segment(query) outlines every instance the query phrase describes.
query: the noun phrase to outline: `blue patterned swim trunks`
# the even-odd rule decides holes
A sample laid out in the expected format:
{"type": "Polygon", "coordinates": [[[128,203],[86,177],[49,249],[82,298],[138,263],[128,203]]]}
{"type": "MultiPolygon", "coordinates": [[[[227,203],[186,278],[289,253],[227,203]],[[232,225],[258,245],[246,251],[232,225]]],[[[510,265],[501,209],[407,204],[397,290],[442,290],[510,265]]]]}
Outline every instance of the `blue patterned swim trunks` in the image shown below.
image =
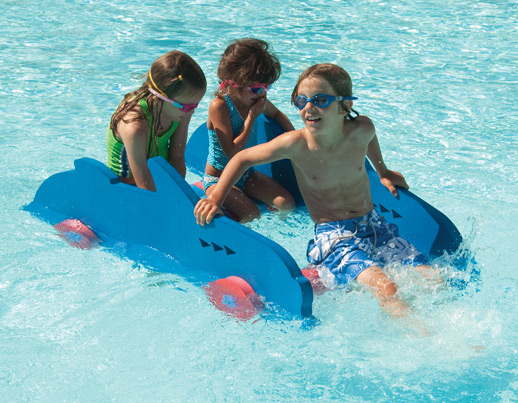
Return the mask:
{"type": "Polygon", "coordinates": [[[376,211],[372,211],[362,217],[319,224],[315,225],[315,238],[309,241],[307,252],[307,260],[319,269],[329,270],[338,284],[344,284],[354,280],[364,270],[373,266],[381,266],[388,263],[397,262],[416,266],[429,264],[427,260],[412,244],[400,237],[397,225],[386,222],[376,211]]]}

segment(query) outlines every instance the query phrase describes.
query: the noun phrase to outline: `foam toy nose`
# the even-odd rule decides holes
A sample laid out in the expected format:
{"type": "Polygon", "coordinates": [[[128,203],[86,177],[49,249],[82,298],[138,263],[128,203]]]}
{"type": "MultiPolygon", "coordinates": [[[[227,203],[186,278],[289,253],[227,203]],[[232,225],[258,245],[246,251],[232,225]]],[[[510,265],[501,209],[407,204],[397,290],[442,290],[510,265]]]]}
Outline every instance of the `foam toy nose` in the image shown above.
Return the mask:
{"type": "Polygon", "coordinates": [[[90,249],[93,247],[97,246],[100,240],[93,231],[79,220],[75,219],[67,219],[53,226],[59,231],[58,237],[59,236],[64,239],[70,245],[80,249],[90,249]]]}
{"type": "Polygon", "coordinates": [[[249,320],[263,310],[264,308],[260,298],[249,284],[242,278],[235,276],[228,277],[214,281],[203,287],[211,303],[218,309],[240,320],[249,320]]]}

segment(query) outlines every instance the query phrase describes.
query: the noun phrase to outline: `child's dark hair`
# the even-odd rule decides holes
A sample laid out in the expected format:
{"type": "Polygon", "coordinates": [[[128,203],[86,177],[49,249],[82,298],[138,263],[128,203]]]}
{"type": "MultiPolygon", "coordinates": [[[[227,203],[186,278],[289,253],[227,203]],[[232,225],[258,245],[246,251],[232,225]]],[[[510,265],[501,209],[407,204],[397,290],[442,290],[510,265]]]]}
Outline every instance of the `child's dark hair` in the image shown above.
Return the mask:
{"type": "MultiPolygon", "coordinates": [[[[128,112],[133,111],[141,99],[146,99],[149,112],[153,117],[155,108],[159,108],[157,115],[160,115],[163,104],[163,101],[157,102],[155,97],[149,91],[150,88],[171,98],[180,93],[187,94],[194,91],[201,90],[205,91],[207,86],[205,75],[199,65],[188,55],[180,51],[174,50],[163,55],[154,61],[148,73],[144,76],[145,80],[140,88],[125,95],[123,100],[118,107],[112,116],[110,126],[113,133],[115,133],[118,123],[123,119],[126,123],[145,119],[144,113],[140,113],[133,117],[124,119],[124,117],[128,112]]],[[[159,128],[160,123],[160,119],[155,119],[151,130],[150,143],[153,138],[156,146],[156,134],[159,128]]],[[[148,157],[150,152],[150,144],[148,144],[148,157]]]]}
{"type": "Polygon", "coordinates": [[[279,79],[281,72],[281,66],[278,59],[270,48],[269,44],[265,41],[253,38],[243,38],[233,42],[227,47],[222,56],[217,71],[218,78],[223,82],[227,80],[231,80],[238,85],[243,86],[255,82],[267,84],[271,84],[279,79]]]}
{"type": "MultiPolygon", "coordinates": [[[[291,99],[293,105],[295,101],[295,98],[299,95],[298,91],[300,83],[307,78],[316,77],[326,80],[331,86],[336,93],[336,95],[343,96],[352,96],[352,81],[350,75],[344,69],[337,65],[328,63],[314,65],[305,70],[300,76],[293,91],[291,99]]],[[[357,118],[358,114],[352,107],[351,110],[347,110],[348,114],[346,118],[354,121],[355,117],[351,115],[351,112],[355,113],[357,118]]],[[[346,111],[345,103],[344,101],[339,101],[342,109],[346,111]]]]}

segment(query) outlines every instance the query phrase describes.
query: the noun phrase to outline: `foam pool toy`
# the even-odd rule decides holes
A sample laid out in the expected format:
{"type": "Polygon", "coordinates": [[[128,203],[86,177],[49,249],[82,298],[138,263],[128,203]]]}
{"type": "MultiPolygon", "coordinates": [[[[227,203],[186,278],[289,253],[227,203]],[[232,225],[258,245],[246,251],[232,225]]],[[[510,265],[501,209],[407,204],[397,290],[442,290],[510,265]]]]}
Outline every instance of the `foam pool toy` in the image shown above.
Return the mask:
{"type": "MultiPolygon", "coordinates": [[[[145,245],[171,256],[182,264],[215,279],[204,287],[210,300],[220,310],[244,320],[254,316],[263,309],[262,300],[295,316],[305,318],[312,317],[313,286],[316,294],[322,292],[317,273],[309,269],[302,272],[293,258],[282,246],[227,217],[219,217],[204,227],[197,225],[193,212],[194,206],[203,194],[198,185],[189,185],[168,162],[158,156],[147,161],[156,185],[156,193],[123,183],[105,164],[90,158],[76,159],[74,169],[52,175],[41,184],[27,210],[56,226],[63,236],[72,238],[79,233],[70,230],[72,220],[72,227],[91,230],[95,238],[84,232],[84,243],[66,239],[77,247],[88,247],[104,237],[134,245],[145,245]]],[[[381,184],[375,171],[366,160],[375,206],[388,222],[397,223],[400,233],[429,258],[457,251],[462,240],[459,231],[445,215],[407,190],[399,189],[400,197],[396,198],[381,184]]],[[[207,125],[202,125],[192,135],[186,148],[186,162],[192,172],[202,175],[208,151],[207,125]]],[[[304,209],[290,162],[284,160],[258,167],[260,171],[273,177],[293,194],[299,206],[304,209]]],[[[258,119],[258,138],[260,142],[267,141],[281,133],[282,129],[274,122],[261,115],[258,119]]]]}
{"type": "Polygon", "coordinates": [[[96,233],[100,239],[107,238],[129,244],[149,246],[172,257],[181,263],[216,279],[237,276],[245,280],[261,297],[289,313],[299,317],[312,317],[313,292],[310,283],[302,274],[294,259],[284,248],[267,238],[226,217],[219,217],[210,224],[202,227],[196,224],[193,209],[199,198],[195,191],[176,171],[170,164],[159,156],[147,162],[153,176],[157,191],[153,192],[122,183],[119,179],[105,164],[91,158],[82,158],[74,161],[75,169],[50,176],[41,184],[33,200],[25,209],[53,225],[68,219],[78,220],[96,233]]]}

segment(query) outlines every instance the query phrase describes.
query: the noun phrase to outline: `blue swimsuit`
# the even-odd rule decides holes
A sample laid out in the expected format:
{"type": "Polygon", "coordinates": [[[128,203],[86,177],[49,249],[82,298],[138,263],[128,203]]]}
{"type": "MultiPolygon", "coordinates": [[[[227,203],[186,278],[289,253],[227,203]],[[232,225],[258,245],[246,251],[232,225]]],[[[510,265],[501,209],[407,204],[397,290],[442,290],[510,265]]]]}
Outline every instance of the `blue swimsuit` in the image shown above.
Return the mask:
{"type": "MultiPolygon", "coordinates": [[[[214,130],[208,129],[209,145],[208,163],[213,167],[222,171],[229,161],[229,159],[224,152],[218,139],[216,132],[214,130]]],[[[230,112],[230,118],[233,135],[235,139],[242,130],[244,125],[244,120],[229,96],[225,95],[224,99],[230,112]]],[[[244,148],[248,148],[257,145],[257,124],[254,122],[249,138],[244,148]]],[[[209,187],[216,184],[219,178],[205,174],[203,180],[205,190],[209,187]]],[[[253,168],[250,168],[236,184],[237,187],[243,190],[244,184],[253,172],[253,168]]]]}

